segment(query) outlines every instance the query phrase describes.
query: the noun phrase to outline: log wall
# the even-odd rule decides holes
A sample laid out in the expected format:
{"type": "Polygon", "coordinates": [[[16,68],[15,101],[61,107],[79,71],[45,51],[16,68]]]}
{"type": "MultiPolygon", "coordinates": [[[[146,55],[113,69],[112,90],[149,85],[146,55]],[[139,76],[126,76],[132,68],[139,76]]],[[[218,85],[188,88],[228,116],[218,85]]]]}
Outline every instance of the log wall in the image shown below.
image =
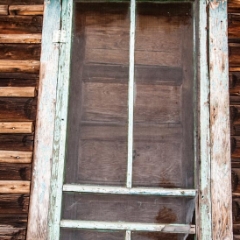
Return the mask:
{"type": "Polygon", "coordinates": [[[232,170],[232,191],[233,197],[232,201],[233,211],[233,227],[234,239],[240,239],[240,0],[230,0],[228,4],[228,19],[229,53],[229,81],[230,103],[231,132],[231,148],[232,170]]]}
{"type": "Polygon", "coordinates": [[[0,0],[0,102],[0,239],[25,239],[26,235],[27,221],[32,170],[32,164],[34,133],[34,128],[36,117],[36,111],[39,73],[39,66],[41,47],[41,38],[43,14],[43,0],[0,0]]]}

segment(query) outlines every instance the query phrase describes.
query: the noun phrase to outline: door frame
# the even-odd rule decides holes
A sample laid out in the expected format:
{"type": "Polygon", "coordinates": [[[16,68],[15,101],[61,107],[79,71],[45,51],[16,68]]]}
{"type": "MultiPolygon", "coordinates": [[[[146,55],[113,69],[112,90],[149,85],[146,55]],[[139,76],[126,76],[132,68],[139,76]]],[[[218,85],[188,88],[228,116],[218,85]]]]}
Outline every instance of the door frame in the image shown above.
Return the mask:
{"type": "MultiPolygon", "coordinates": [[[[199,66],[196,70],[198,77],[199,98],[198,129],[200,138],[198,147],[199,155],[198,187],[199,193],[197,213],[197,219],[198,225],[196,230],[198,239],[232,239],[231,174],[229,113],[228,68],[227,11],[227,1],[215,0],[210,1],[196,0],[195,9],[198,14],[196,33],[198,45],[196,54],[198,59],[199,66]]],[[[54,216],[53,212],[47,213],[52,205],[59,207],[59,196],[49,197],[52,193],[63,186],[54,180],[63,168],[57,164],[65,164],[58,160],[64,158],[67,117],[68,82],[69,74],[70,54],[71,40],[65,36],[71,36],[71,2],[72,1],[62,0],[45,0],[41,58],[39,94],[35,140],[33,170],[27,236],[27,240],[43,240],[48,239],[48,220],[54,216]]]]}

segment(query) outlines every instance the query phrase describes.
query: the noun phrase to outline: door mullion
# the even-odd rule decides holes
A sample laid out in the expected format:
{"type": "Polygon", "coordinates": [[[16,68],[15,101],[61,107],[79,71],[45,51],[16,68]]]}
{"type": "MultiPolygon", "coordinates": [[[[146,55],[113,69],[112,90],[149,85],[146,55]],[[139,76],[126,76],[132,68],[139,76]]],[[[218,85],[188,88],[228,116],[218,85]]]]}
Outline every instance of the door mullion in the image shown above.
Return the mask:
{"type": "Polygon", "coordinates": [[[131,240],[131,231],[127,230],[126,232],[125,239],[126,240],[131,240]]]}
{"type": "Polygon", "coordinates": [[[62,31],[66,31],[66,36],[68,36],[65,43],[60,43],[60,54],[58,74],[57,97],[56,113],[55,117],[54,136],[53,143],[52,166],[51,186],[50,201],[49,228],[48,239],[53,240],[59,239],[60,235],[60,222],[61,218],[62,196],[62,191],[64,175],[65,151],[66,144],[67,124],[68,100],[69,93],[70,71],[70,66],[71,56],[70,52],[71,48],[72,17],[73,5],[73,0],[62,0],[62,11],[61,15],[62,19],[62,31]]]}
{"type": "Polygon", "coordinates": [[[136,20],[135,16],[136,4],[136,0],[131,0],[131,4],[130,29],[130,39],[129,60],[129,78],[128,99],[128,153],[127,174],[127,181],[126,185],[128,189],[132,187],[132,172],[133,152],[133,121],[134,101],[134,61],[135,41],[135,32],[136,20]]]}

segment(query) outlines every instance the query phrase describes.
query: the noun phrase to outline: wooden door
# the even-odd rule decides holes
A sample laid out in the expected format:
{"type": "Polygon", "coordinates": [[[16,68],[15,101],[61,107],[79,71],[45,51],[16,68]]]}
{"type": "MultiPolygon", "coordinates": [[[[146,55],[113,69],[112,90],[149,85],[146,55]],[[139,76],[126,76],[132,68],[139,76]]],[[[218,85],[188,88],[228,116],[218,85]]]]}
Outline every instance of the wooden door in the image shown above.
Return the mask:
{"type": "Polygon", "coordinates": [[[188,234],[195,234],[194,218],[195,198],[196,192],[194,182],[194,101],[193,20],[191,3],[144,3],[126,2],[75,2],[73,9],[73,22],[69,101],[65,166],[62,200],[60,239],[81,239],[85,240],[96,239],[134,239],[138,240],[157,239],[187,239],[188,234]]]}

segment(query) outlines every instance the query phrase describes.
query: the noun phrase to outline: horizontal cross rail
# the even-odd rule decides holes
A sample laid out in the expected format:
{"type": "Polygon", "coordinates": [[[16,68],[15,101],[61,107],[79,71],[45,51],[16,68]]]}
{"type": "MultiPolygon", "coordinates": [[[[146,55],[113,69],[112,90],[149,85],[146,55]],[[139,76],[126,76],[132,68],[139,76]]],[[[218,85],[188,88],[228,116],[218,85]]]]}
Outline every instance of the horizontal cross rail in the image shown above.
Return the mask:
{"type": "Polygon", "coordinates": [[[68,220],[63,220],[59,223],[62,228],[74,228],[81,229],[102,230],[116,230],[135,231],[156,232],[178,233],[192,234],[195,234],[195,225],[179,224],[154,224],[140,223],[118,222],[106,222],[90,221],[68,220]]]}
{"type": "Polygon", "coordinates": [[[113,194],[117,194],[142,195],[148,195],[167,196],[171,196],[182,197],[180,196],[187,197],[195,197],[197,192],[195,189],[178,189],[158,188],[131,188],[121,187],[101,186],[82,185],[72,184],[67,184],[63,185],[63,191],[66,192],[90,193],[113,194]]]}

